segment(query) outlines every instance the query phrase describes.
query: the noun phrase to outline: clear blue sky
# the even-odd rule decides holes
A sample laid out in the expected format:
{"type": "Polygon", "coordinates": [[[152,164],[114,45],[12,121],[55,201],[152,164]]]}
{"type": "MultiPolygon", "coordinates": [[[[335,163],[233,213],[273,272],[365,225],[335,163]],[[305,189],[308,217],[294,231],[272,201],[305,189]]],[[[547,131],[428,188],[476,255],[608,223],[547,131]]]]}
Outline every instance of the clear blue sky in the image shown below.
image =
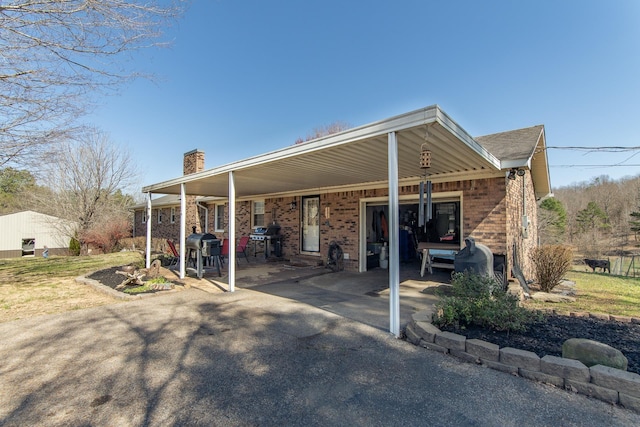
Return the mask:
{"type": "MultiPolygon", "coordinates": [[[[129,146],[143,168],[141,186],[181,176],[183,152],[198,148],[205,151],[207,169],[287,146],[316,127],[340,120],[356,127],[436,103],[474,137],[544,123],[549,146],[640,146],[640,0],[435,1],[423,0],[316,1],[194,0],[183,19],[167,33],[173,47],[147,52],[137,58],[139,71],[157,74],[158,81],[139,80],[125,87],[119,96],[107,97],[88,120],[109,133],[114,141],[129,146]]],[[[614,165],[638,153],[591,153],[549,150],[551,181],[554,188],[606,174],[615,179],[640,174],[640,167],[562,167],[558,165],[614,165]]],[[[629,164],[640,164],[640,154],[625,161],[629,164]]]]}

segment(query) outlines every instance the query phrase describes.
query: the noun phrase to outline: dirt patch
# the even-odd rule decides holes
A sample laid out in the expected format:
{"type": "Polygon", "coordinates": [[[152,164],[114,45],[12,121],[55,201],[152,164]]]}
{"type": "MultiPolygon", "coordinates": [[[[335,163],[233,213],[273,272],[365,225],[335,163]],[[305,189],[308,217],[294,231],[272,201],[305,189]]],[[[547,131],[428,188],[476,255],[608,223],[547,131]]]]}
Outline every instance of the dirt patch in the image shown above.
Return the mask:
{"type": "Polygon", "coordinates": [[[530,326],[526,332],[520,333],[510,333],[493,331],[473,326],[460,330],[452,328],[441,328],[443,330],[464,335],[469,339],[480,339],[504,347],[511,347],[533,352],[542,357],[546,355],[562,356],[562,345],[568,338],[582,338],[594,340],[608,345],[621,351],[628,358],[628,371],[640,374],[640,325],[636,324],[577,317],[548,314],[544,321],[538,322],[530,326]]]}

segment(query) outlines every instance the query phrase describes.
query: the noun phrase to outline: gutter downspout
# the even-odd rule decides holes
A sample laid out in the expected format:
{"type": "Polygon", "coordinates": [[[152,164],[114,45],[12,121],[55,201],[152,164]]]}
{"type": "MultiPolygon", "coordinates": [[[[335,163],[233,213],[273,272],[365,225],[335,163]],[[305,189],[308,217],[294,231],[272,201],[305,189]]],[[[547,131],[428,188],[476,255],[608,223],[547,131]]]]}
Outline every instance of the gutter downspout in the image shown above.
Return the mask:
{"type": "Polygon", "coordinates": [[[204,233],[208,233],[208,219],[209,209],[200,203],[201,202],[196,202],[196,206],[197,206],[205,211],[205,218],[204,233]]]}

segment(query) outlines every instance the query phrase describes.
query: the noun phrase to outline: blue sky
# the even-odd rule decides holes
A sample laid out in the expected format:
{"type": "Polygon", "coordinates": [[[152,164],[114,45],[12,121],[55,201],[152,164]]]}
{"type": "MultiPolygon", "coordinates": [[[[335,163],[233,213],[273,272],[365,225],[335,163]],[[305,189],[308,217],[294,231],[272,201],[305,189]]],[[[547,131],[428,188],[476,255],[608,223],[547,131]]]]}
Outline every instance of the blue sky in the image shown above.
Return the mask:
{"type": "MultiPolygon", "coordinates": [[[[491,1],[371,0],[364,2],[330,0],[320,1],[194,0],[183,18],[167,32],[173,46],[146,52],[134,59],[140,72],[155,73],[157,81],[139,80],[123,88],[120,95],[105,97],[87,120],[109,133],[115,142],[128,146],[143,167],[140,186],[181,176],[183,153],[198,148],[205,151],[207,169],[290,145],[313,129],[339,120],[356,127],[436,103],[474,137],[544,123],[549,146],[640,146],[640,0],[491,1]]],[[[548,154],[553,188],[606,175],[615,178],[640,175],[640,167],[587,167],[582,165],[640,164],[639,152],[591,153],[551,149],[548,154]]]]}

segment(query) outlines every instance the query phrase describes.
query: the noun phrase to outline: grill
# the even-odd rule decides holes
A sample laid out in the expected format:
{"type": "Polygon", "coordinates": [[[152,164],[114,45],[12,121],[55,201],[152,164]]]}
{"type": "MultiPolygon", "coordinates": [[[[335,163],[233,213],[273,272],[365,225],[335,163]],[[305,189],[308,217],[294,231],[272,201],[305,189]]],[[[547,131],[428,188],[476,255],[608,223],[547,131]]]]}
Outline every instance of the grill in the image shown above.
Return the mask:
{"type": "Polygon", "coordinates": [[[455,255],[454,266],[456,272],[463,272],[467,270],[474,273],[485,276],[493,276],[493,255],[487,246],[475,242],[475,239],[471,237],[467,237],[465,240],[466,247],[461,250],[455,255]]]}
{"type": "Polygon", "coordinates": [[[195,259],[197,274],[198,278],[202,278],[204,269],[204,258],[212,257],[217,258],[217,262],[215,262],[219,276],[221,275],[219,258],[221,254],[220,240],[216,239],[215,235],[208,233],[194,233],[187,237],[185,244],[185,249],[188,251],[187,256],[187,260],[195,259]]]}
{"type": "Polygon", "coordinates": [[[250,235],[250,239],[254,242],[254,258],[258,252],[257,249],[257,242],[264,241],[264,250],[265,258],[269,257],[271,250],[273,250],[275,256],[280,257],[282,256],[282,236],[279,234],[281,226],[274,224],[264,227],[260,227],[255,229],[253,234],[250,235]]]}

